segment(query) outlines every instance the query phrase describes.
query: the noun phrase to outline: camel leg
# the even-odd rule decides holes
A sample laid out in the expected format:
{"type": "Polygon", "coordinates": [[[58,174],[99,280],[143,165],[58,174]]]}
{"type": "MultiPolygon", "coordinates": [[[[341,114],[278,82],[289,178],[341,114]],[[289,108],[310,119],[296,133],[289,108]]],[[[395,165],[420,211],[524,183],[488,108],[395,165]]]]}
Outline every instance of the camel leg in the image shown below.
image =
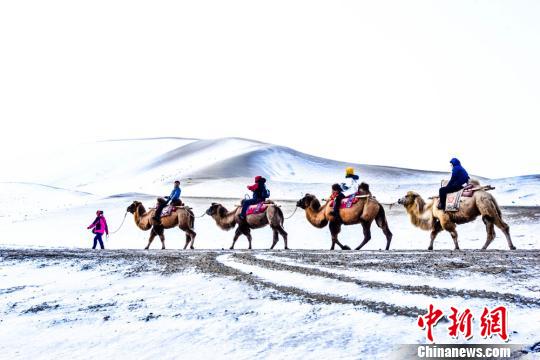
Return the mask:
{"type": "Polygon", "coordinates": [[[486,228],[487,236],[486,242],[482,248],[482,250],[486,250],[493,240],[494,240],[495,236],[494,224],[492,220],[489,216],[483,216],[482,220],[485,224],[486,228]]]}
{"type": "Polygon", "coordinates": [[[156,235],[157,235],[155,231],[154,230],[153,228],[150,232],[150,235],[147,246],[146,245],[145,250],[148,250],[156,235]]]}
{"type": "Polygon", "coordinates": [[[190,238],[189,234],[186,233],[185,236],[185,245],[183,249],[186,250],[188,246],[191,241],[191,236],[190,238]]]}
{"type": "Polygon", "coordinates": [[[190,249],[194,249],[194,243],[196,235],[196,232],[195,232],[191,230],[190,233],[191,242],[190,249]]]}
{"type": "Polygon", "coordinates": [[[278,226],[280,227],[277,227],[277,230],[282,237],[284,241],[284,249],[289,249],[288,246],[288,234],[284,229],[282,226],[278,226]]]}
{"type": "Polygon", "coordinates": [[[166,249],[165,248],[165,238],[163,230],[159,235],[160,239],[162,243],[162,250],[166,249]]]}
{"type": "Polygon", "coordinates": [[[371,225],[371,222],[363,222],[361,223],[363,230],[364,238],[363,242],[354,250],[359,250],[366,244],[370,241],[371,237],[371,233],[370,229],[371,225]]]}
{"type": "Polygon", "coordinates": [[[458,242],[458,234],[456,230],[455,229],[451,231],[450,232],[450,233],[454,242],[455,246],[455,250],[460,250],[458,242]]]}
{"type": "Polygon", "coordinates": [[[277,229],[273,228],[272,231],[273,229],[273,241],[270,249],[274,249],[275,245],[278,243],[279,237],[277,229]]]}
{"type": "Polygon", "coordinates": [[[233,240],[233,242],[230,248],[230,249],[234,249],[235,244],[238,239],[242,233],[241,229],[240,228],[240,227],[236,229],[235,234],[233,240]]]}
{"type": "Polygon", "coordinates": [[[245,227],[242,231],[245,236],[247,237],[249,246],[248,245],[248,249],[252,250],[252,238],[249,227],[245,227]]]}
{"type": "Polygon", "coordinates": [[[458,234],[456,230],[456,225],[452,223],[448,222],[447,223],[443,225],[444,229],[450,233],[454,242],[455,248],[455,250],[460,250],[458,242],[458,234]]]}
{"type": "Polygon", "coordinates": [[[330,222],[329,227],[331,232],[332,238],[332,245],[331,250],[334,250],[336,243],[343,250],[350,250],[350,246],[344,245],[339,241],[338,236],[340,232],[341,228],[341,224],[339,223],[330,222]]]}
{"type": "Polygon", "coordinates": [[[440,232],[442,231],[442,227],[441,227],[439,222],[435,222],[434,225],[434,229],[431,231],[430,238],[431,239],[430,244],[428,248],[428,250],[433,250],[434,244],[435,239],[440,232]]]}
{"type": "Polygon", "coordinates": [[[194,249],[194,242],[196,234],[193,230],[189,229],[185,229],[184,231],[185,231],[186,242],[184,248],[185,249],[187,249],[188,245],[191,243],[190,249],[194,249]]]}
{"type": "Polygon", "coordinates": [[[391,241],[393,236],[393,235],[389,228],[384,211],[380,211],[376,218],[376,223],[379,228],[381,228],[387,240],[386,250],[389,250],[391,241]]]}
{"type": "Polygon", "coordinates": [[[499,219],[495,219],[495,224],[504,234],[507,240],[508,245],[511,250],[516,250],[516,248],[513,244],[511,238],[509,225],[504,222],[501,218],[497,218],[499,219]]]}

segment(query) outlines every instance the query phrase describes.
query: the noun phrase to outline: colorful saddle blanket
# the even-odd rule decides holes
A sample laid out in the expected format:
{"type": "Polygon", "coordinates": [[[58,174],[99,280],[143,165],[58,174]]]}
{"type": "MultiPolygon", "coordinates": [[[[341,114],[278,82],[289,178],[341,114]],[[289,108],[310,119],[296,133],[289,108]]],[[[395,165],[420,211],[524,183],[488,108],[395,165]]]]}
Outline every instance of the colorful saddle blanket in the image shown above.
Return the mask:
{"type": "Polygon", "coordinates": [[[161,217],[165,217],[170,215],[177,210],[176,206],[170,205],[168,205],[162,210],[161,217]]]}
{"type": "MultiPolygon", "coordinates": [[[[348,208],[352,207],[352,205],[356,204],[359,200],[360,199],[356,198],[356,194],[354,194],[350,196],[343,199],[342,199],[341,203],[340,208],[348,208]]],[[[330,204],[330,208],[334,206],[334,200],[331,200],[330,204]]]]}
{"type": "Polygon", "coordinates": [[[265,212],[268,207],[269,204],[262,202],[259,203],[254,205],[252,205],[250,206],[247,211],[247,215],[256,214],[262,213],[265,212]]]}
{"type": "Polygon", "coordinates": [[[447,194],[446,201],[446,206],[445,211],[450,212],[454,212],[459,211],[460,205],[460,201],[462,197],[472,197],[474,193],[474,184],[467,184],[464,188],[456,192],[447,194]]]}

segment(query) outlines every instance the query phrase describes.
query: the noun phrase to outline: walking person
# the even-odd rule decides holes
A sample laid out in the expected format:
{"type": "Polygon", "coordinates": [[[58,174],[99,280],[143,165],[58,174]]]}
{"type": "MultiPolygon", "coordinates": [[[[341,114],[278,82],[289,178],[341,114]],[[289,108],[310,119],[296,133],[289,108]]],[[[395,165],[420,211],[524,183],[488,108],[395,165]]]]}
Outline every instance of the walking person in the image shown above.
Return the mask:
{"type": "Polygon", "coordinates": [[[96,218],[91,225],[88,226],[87,229],[92,229],[92,233],[95,234],[94,240],[92,249],[96,249],[97,243],[99,242],[101,249],[104,249],[104,246],[102,237],[104,233],[108,236],[109,234],[108,226],[105,218],[103,215],[103,211],[99,210],[96,213],[96,218]]]}

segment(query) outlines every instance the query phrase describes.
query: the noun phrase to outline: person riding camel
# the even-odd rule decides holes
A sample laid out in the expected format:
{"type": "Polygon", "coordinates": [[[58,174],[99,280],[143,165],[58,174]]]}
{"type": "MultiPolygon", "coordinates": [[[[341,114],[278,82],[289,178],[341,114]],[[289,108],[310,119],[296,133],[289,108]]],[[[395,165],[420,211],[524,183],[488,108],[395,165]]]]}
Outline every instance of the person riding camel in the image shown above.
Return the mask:
{"type": "Polygon", "coordinates": [[[337,220],[341,221],[339,211],[341,204],[342,199],[353,195],[357,193],[359,188],[358,179],[359,181],[359,176],[354,174],[354,168],[350,167],[347,167],[345,173],[345,182],[338,184],[334,184],[332,187],[332,195],[331,197],[334,201],[333,211],[331,213],[337,220]]]}
{"type": "Polygon", "coordinates": [[[250,206],[263,202],[269,197],[269,192],[266,187],[266,179],[261,176],[255,176],[255,183],[246,187],[253,192],[252,199],[244,199],[242,202],[242,210],[240,216],[239,216],[241,220],[245,220],[247,211],[250,206]]]}
{"type": "Polygon", "coordinates": [[[455,192],[461,190],[465,186],[466,186],[470,178],[466,170],[462,166],[460,162],[457,158],[451,158],[450,162],[452,166],[452,173],[451,178],[446,186],[441,187],[439,190],[439,203],[437,207],[440,210],[445,210],[446,206],[446,198],[447,194],[455,192]]]}
{"type": "Polygon", "coordinates": [[[176,180],[174,183],[174,187],[170,195],[163,198],[158,198],[157,203],[156,211],[153,218],[156,223],[161,224],[161,214],[163,210],[169,203],[174,206],[180,206],[183,204],[180,200],[181,190],[180,185],[180,181],[176,180]]]}
{"type": "Polygon", "coordinates": [[[342,222],[342,220],[339,211],[341,205],[341,201],[345,198],[341,185],[336,183],[332,185],[332,194],[330,198],[330,200],[334,200],[333,209],[330,213],[330,215],[334,217],[337,223],[338,222],[342,222]]]}
{"type": "Polygon", "coordinates": [[[343,191],[345,197],[348,197],[358,192],[359,186],[358,179],[359,181],[359,176],[354,174],[354,168],[350,167],[347,167],[346,170],[345,182],[343,182],[340,184],[343,191]]]}

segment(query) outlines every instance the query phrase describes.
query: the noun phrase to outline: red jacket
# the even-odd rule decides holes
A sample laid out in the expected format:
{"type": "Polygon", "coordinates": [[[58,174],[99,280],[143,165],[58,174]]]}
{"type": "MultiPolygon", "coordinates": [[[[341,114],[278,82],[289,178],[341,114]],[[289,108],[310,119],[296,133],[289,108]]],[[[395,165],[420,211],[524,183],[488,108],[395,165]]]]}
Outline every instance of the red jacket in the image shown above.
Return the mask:
{"type": "Polygon", "coordinates": [[[256,176],[254,180],[255,182],[256,183],[252,185],[248,185],[247,188],[251,191],[255,191],[259,188],[259,184],[258,184],[262,177],[260,176],[256,176]]]}

